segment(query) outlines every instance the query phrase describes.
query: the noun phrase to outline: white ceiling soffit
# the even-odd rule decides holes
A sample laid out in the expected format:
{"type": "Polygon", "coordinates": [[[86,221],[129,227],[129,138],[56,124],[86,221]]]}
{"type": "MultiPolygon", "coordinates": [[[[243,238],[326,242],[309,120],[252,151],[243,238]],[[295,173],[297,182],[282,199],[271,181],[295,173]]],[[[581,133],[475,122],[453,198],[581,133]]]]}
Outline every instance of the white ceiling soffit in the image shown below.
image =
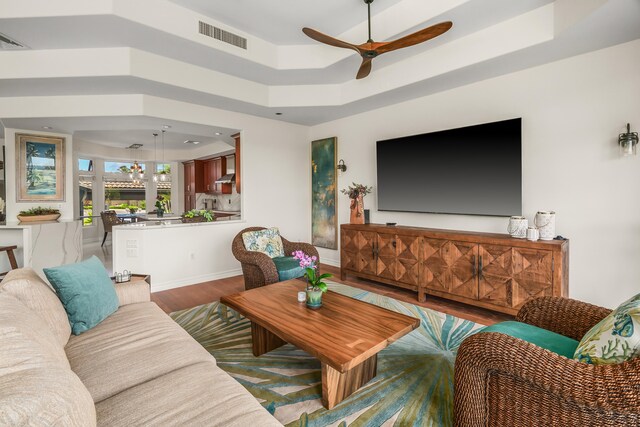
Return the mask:
{"type": "Polygon", "coordinates": [[[215,148],[216,153],[235,147],[235,140],[230,136],[239,132],[240,130],[172,120],[167,120],[138,115],[134,116],[119,115],[117,116],[55,117],[21,118],[3,119],[4,127],[19,129],[42,129],[47,126],[49,132],[73,134],[75,139],[87,142],[118,148],[124,148],[137,143],[143,144],[142,151],[154,151],[154,145],[153,133],[158,133],[157,142],[159,150],[161,147],[163,126],[171,126],[165,130],[164,141],[166,150],[192,150],[204,148],[210,149],[215,148]],[[184,144],[184,140],[195,140],[201,143],[197,145],[191,144],[184,144]]]}
{"type": "MultiPolygon", "coordinates": [[[[359,60],[352,51],[328,47],[303,36],[304,44],[290,45],[277,45],[225,24],[214,17],[203,15],[163,0],[112,1],[114,13],[105,13],[106,0],[96,1],[94,12],[85,4],[75,14],[68,10],[62,15],[48,1],[33,1],[24,2],[23,12],[16,4],[13,13],[1,13],[0,25],[3,31],[22,41],[33,49],[66,49],[128,46],[270,85],[291,85],[346,82],[353,79],[359,60]],[[248,39],[248,49],[244,50],[197,33],[200,19],[248,39]],[[32,11],[33,3],[37,3],[39,10],[35,17],[32,11]]],[[[394,52],[378,59],[375,68],[401,60],[408,55],[415,54],[530,11],[551,2],[547,0],[450,0],[444,1],[396,0],[393,5],[383,9],[385,0],[377,0],[383,5],[373,19],[373,33],[376,40],[392,39],[443,20],[454,20],[454,29],[437,39],[399,52],[394,52]]],[[[342,39],[356,43],[364,42],[367,35],[365,5],[358,0],[348,0],[363,9],[352,22],[356,25],[343,33],[332,33],[332,20],[323,16],[341,13],[334,0],[327,6],[324,1],[315,8],[306,7],[308,22],[291,23],[287,13],[286,4],[269,2],[271,13],[266,15],[251,15],[250,22],[259,18],[269,22],[275,32],[279,27],[301,34],[302,26],[307,25],[342,39]]],[[[238,21],[243,19],[247,8],[236,7],[237,2],[224,2],[227,16],[234,10],[238,21]]],[[[265,3],[258,0],[245,1],[244,4],[265,3]]],[[[374,12],[379,3],[374,3],[374,12]]]]}
{"type": "MultiPolygon", "coordinates": [[[[17,52],[0,52],[0,97],[127,94],[144,94],[303,124],[311,125],[609,46],[639,38],[640,1],[634,0],[520,0],[446,0],[427,2],[420,0],[399,0],[378,12],[374,19],[374,38],[380,40],[397,37],[438,21],[454,17],[454,29],[433,41],[376,58],[372,75],[358,82],[353,79],[360,60],[353,52],[321,45],[312,41],[304,45],[284,46],[260,39],[246,31],[222,24],[215,19],[164,0],[125,0],[68,1],[61,10],[44,0],[16,2],[0,0],[0,26],[3,32],[27,44],[32,50],[17,52]],[[248,51],[197,34],[197,22],[202,19],[247,38],[248,51]]],[[[327,10],[318,2],[318,9],[304,18],[318,21],[303,24],[333,35],[347,25],[355,25],[336,37],[355,42],[365,37],[364,17],[351,18],[335,25],[323,15],[327,10]]],[[[286,10],[287,1],[281,4],[272,2],[266,20],[271,19],[274,27],[291,26],[286,10]]],[[[261,0],[241,0],[236,19],[261,0]]],[[[277,41],[294,36],[274,32],[263,37],[277,41]]],[[[175,0],[192,8],[207,2],[175,0]]],[[[233,5],[221,7],[221,13],[236,13],[233,5]]],[[[52,116],[51,111],[34,111],[32,115],[52,116]]],[[[331,0],[327,4],[332,11],[338,6],[338,0],[331,0]]],[[[223,1],[213,1],[217,8],[223,1]]],[[[231,23],[235,18],[224,15],[231,23]]]]}

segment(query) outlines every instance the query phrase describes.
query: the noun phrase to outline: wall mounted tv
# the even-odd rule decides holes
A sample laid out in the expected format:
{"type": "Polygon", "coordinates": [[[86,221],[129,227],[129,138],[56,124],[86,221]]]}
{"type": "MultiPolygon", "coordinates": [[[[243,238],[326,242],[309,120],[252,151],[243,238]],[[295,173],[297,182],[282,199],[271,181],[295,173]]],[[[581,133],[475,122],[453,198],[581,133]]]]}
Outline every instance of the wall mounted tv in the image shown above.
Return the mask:
{"type": "Polygon", "coordinates": [[[377,141],[377,187],[378,211],[390,211],[503,216],[521,215],[522,206],[521,118],[508,120],[381,141],[377,141]]]}

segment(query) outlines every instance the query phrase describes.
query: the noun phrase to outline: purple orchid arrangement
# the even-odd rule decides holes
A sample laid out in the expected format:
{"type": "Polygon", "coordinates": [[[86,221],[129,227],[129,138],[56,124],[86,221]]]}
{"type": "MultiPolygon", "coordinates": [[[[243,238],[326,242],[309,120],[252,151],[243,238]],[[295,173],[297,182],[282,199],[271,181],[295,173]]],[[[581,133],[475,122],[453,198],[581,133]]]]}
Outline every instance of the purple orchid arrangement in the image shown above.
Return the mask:
{"type": "Polygon", "coordinates": [[[309,256],[302,251],[296,251],[292,253],[294,259],[299,261],[299,266],[305,269],[305,276],[308,280],[309,286],[316,290],[320,290],[323,292],[327,292],[327,285],[322,280],[333,276],[328,273],[318,275],[317,256],[309,256]]]}

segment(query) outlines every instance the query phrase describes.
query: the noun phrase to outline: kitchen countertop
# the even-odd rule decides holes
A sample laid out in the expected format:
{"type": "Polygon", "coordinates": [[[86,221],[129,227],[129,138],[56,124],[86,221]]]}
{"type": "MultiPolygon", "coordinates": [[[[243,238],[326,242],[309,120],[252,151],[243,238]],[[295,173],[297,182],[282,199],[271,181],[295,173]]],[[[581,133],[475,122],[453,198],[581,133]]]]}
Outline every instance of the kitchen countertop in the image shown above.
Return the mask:
{"type": "Polygon", "coordinates": [[[56,221],[46,221],[26,222],[10,221],[5,224],[0,225],[0,228],[13,229],[22,229],[27,228],[31,226],[51,224],[66,223],[71,223],[79,220],[58,220],[56,221]]]}
{"type": "Polygon", "coordinates": [[[194,223],[183,223],[178,220],[161,220],[145,221],[118,225],[113,227],[114,230],[119,229],[125,230],[138,229],[155,229],[168,228],[191,227],[205,227],[231,223],[244,222],[240,219],[228,219],[228,220],[194,223]]]}

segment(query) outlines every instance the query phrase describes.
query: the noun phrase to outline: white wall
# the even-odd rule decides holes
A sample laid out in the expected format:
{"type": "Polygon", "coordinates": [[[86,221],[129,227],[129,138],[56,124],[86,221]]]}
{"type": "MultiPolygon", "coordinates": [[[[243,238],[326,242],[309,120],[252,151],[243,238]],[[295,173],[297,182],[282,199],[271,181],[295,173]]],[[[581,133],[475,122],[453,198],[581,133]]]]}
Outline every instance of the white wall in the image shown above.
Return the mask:
{"type": "Polygon", "coordinates": [[[74,212],[74,201],[76,196],[73,190],[73,140],[72,135],[30,130],[5,128],[5,133],[6,147],[5,145],[6,169],[6,185],[7,205],[6,209],[7,217],[7,221],[17,221],[16,216],[20,211],[32,208],[38,206],[45,206],[60,209],[61,213],[61,220],[73,219],[75,217],[74,212]],[[65,200],[62,202],[17,202],[16,173],[16,150],[15,133],[24,133],[60,137],[65,137],[65,200]]]}
{"type": "MultiPolygon", "coordinates": [[[[338,136],[338,158],[344,158],[349,170],[339,176],[339,190],[354,182],[376,185],[375,141],[390,138],[518,117],[523,117],[523,213],[531,219],[537,210],[553,210],[557,212],[557,233],[570,238],[570,297],[612,307],[640,291],[640,158],[620,158],[617,153],[617,136],[629,121],[636,130],[640,127],[640,40],[571,58],[320,125],[311,128],[311,139],[338,136]]],[[[371,208],[373,222],[480,231],[506,232],[507,219],[469,216],[376,212],[376,192],[365,198],[365,208],[371,208]]],[[[349,222],[348,198],[339,195],[339,223],[349,222]]],[[[321,250],[321,258],[331,263],[339,263],[338,251],[321,250]]]]}

